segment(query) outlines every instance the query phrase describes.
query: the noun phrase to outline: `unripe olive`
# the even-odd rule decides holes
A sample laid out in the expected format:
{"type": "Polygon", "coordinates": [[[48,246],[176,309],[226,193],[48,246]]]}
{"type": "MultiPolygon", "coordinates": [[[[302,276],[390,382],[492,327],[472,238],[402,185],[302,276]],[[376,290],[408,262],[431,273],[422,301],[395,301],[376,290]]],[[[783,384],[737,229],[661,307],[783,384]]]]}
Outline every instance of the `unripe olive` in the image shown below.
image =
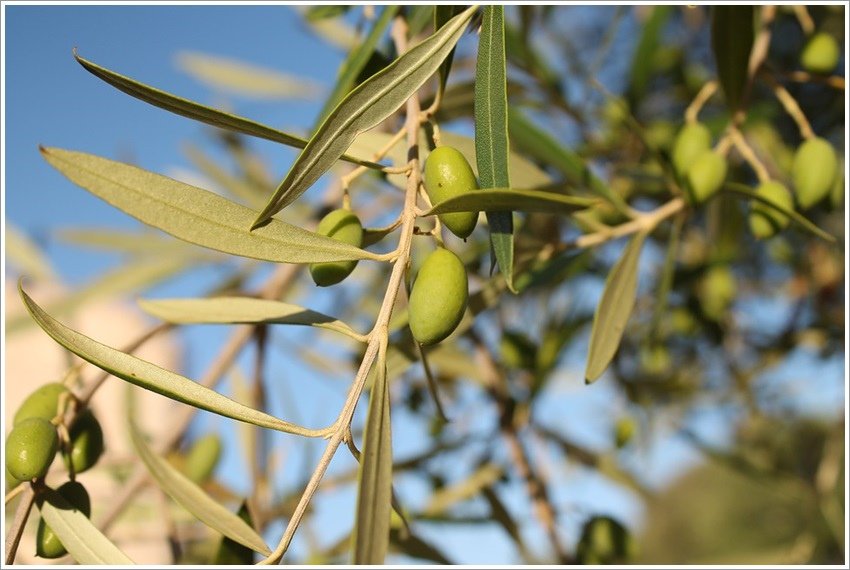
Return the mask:
{"type": "Polygon", "coordinates": [[[577,547],[577,559],[580,564],[612,564],[623,563],[634,557],[636,553],[636,545],[633,538],[625,527],[613,518],[601,516],[591,518],[584,526],[577,547]]]}
{"type": "Polygon", "coordinates": [[[711,134],[708,128],[704,124],[696,122],[692,122],[685,125],[677,134],[673,144],[671,159],[676,173],[681,177],[685,177],[691,166],[698,156],[711,148],[711,134]]]}
{"type": "MultiPolygon", "coordinates": [[[[59,558],[67,553],[66,549],[49,525],[48,526],[42,517],[39,521],[36,537],[36,554],[40,557],[50,559],[59,558]]],[[[69,481],[58,488],[56,492],[73,507],[81,512],[87,517],[91,517],[91,504],[89,495],[83,485],[75,481],[69,481]]]]}
{"type": "Polygon", "coordinates": [[[633,418],[627,416],[619,419],[618,420],[615,425],[615,441],[617,448],[625,447],[633,438],[637,430],[637,424],[633,418]]]}
{"type": "MultiPolygon", "coordinates": [[[[749,218],[749,225],[752,233],[758,239],[764,239],[770,237],[787,226],[789,222],[789,217],[759,201],[752,200],[749,218]]],[[[757,188],[756,193],[760,196],[785,209],[794,210],[793,198],[789,190],[779,182],[770,181],[762,184],[757,188]]]]}
{"type": "Polygon", "coordinates": [[[5,469],[5,491],[8,492],[18,486],[22,482],[14,477],[9,471],[8,466],[5,469]]]}
{"type": "Polygon", "coordinates": [[[222,450],[222,444],[218,435],[214,434],[208,434],[195,441],[187,454],[185,464],[185,472],[188,478],[197,483],[202,483],[208,480],[214,471],[220,458],[222,450]]]}
{"type": "Polygon", "coordinates": [[[103,432],[99,423],[91,410],[86,410],[75,422],[69,431],[70,443],[70,451],[64,455],[65,463],[69,470],[73,467],[73,473],[81,473],[89,469],[97,463],[104,450],[103,432]]]}
{"type": "Polygon", "coordinates": [[[838,42],[829,34],[824,32],[818,32],[811,37],[806,44],[801,54],[801,62],[804,69],[812,73],[825,74],[831,73],[836,67],[840,58],[838,42]]]}
{"type": "Polygon", "coordinates": [[[29,418],[22,421],[12,429],[6,440],[6,467],[12,476],[21,481],[27,481],[44,476],[48,470],[59,445],[58,433],[54,425],[43,418],[29,418]]]}
{"type": "Polygon", "coordinates": [[[654,345],[642,347],[639,353],[640,368],[643,373],[650,376],[655,376],[662,375],[669,371],[671,364],[670,354],[667,348],[661,345],[654,345]]]}
{"type": "Polygon", "coordinates": [[[60,396],[69,390],[61,383],[49,383],[40,387],[28,396],[23,402],[15,414],[14,421],[14,426],[27,418],[37,417],[50,421],[57,415],[60,396]]]}
{"type": "Polygon", "coordinates": [[[834,181],[837,168],[837,159],[832,145],[823,138],[815,137],[805,141],[796,151],[792,168],[792,178],[798,203],[803,209],[807,209],[816,204],[828,194],[834,181]]]}
{"type": "Polygon", "coordinates": [[[716,193],[722,185],[726,177],[727,165],[725,157],[711,150],[705,150],[697,156],[687,173],[687,183],[692,201],[697,204],[704,202],[716,193]]]}
{"type": "MultiPolygon", "coordinates": [[[[320,234],[357,247],[362,246],[363,234],[363,228],[359,219],[353,212],[345,209],[337,209],[327,214],[319,223],[316,231],[320,234]]],[[[353,271],[357,264],[357,260],[316,263],[310,265],[310,273],[315,283],[322,287],[336,284],[342,281],[353,271]]]]}
{"type": "MultiPolygon", "coordinates": [[[[462,153],[452,147],[446,146],[440,146],[433,150],[429,155],[426,161],[424,171],[424,186],[433,205],[437,204],[468,191],[478,189],[478,184],[472,169],[470,165],[462,153]]],[[[478,212],[458,212],[438,215],[440,222],[459,238],[466,239],[472,232],[477,224],[478,212]]]]}
{"type": "Polygon", "coordinates": [[[698,293],[703,312],[708,317],[715,321],[719,321],[737,295],[737,286],[735,277],[727,265],[715,265],[706,272],[699,285],[698,293]]]}
{"type": "Polygon", "coordinates": [[[438,248],[427,257],[420,269],[411,291],[408,310],[409,314],[409,326],[414,338],[423,345],[430,345],[440,342],[450,335],[461,321],[468,302],[468,282],[466,270],[463,264],[455,254],[445,248],[438,248]]]}

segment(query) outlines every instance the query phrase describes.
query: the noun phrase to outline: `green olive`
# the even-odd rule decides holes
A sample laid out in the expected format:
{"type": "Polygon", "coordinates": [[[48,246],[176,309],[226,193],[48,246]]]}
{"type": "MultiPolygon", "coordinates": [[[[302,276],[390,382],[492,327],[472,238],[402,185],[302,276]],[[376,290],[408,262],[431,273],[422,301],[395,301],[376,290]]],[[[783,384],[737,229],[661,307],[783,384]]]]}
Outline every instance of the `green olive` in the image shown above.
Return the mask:
{"type": "Polygon", "coordinates": [[[671,364],[670,354],[666,347],[662,345],[654,345],[642,347],[639,353],[639,358],[641,370],[644,374],[651,376],[657,376],[662,375],[669,371],[671,364]]]}
{"type": "Polygon", "coordinates": [[[637,431],[637,424],[633,418],[627,416],[619,419],[618,420],[615,425],[615,441],[617,448],[623,448],[631,442],[637,431]]]}
{"type": "Polygon", "coordinates": [[[188,478],[197,483],[202,483],[208,480],[214,471],[220,458],[222,450],[222,445],[221,440],[217,434],[208,434],[195,441],[187,454],[185,464],[185,472],[188,478]]]}
{"type": "MultiPolygon", "coordinates": [[[[49,525],[48,526],[42,517],[39,521],[36,537],[36,554],[40,557],[50,559],[59,558],[67,553],[66,549],[49,525]]],[[[91,517],[91,503],[89,495],[83,485],[75,481],[69,481],[58,488],[57,493],[68,502],[71,506],[80,511],[87,517],[91,517]]]]}
{"type": "Polygon", "coordinates": [[[438,248],[427,257],[420,269],[410,295],[409,306],[409,326],[415,340],[423,345],[430,345],[440,342],[449,336],[461,321],[468,302],[468,282],[466,270],[463,264],[455,254],[445,248],[438,248]]]}
{"type": "Polygon", "coordinates": [[[69,431],[70,441],[70,452],[64,455],[65,463],[69,470],[73,467],[73,473],[82,473],[95,465],[104,451],[104,441],[101,426],[91,410],[86,410],[76,421],[69,431]]]}
{"type": "MultiPolygon", "coordinates": [[[[440,146],[431,152],[426,161],[424,169],[424,183],[427,194],[434,205],[464,193],[468,191],[478,189],[478,184],[470,164],[461,152],[450,146],[440,146]]],[[[465,239],[472,233],[476,225],[478,217],[478,212],[459,212],[455,213],[443,214],[438,216],[442,224],[446,226],[450,231],[460,238],[465,239]]]]}
{"type": "MultiPolygon", "coordinates": [[[[789,217],[759,201],[752,200],[749,218],[749,225],[752,233],[758,239],[764,239],[770,237],[787,226],[789,222],[789,217]]],[[[787,210],[794,210],[793,198],[789,190],[779,182],[771,181],[762,184],[757,188],[756,194],[787,210]]]]}
{"type": "Polygon", "coordinates": [[[837,159],[832,145],[823,138],[815,137],[805,141],[796,151],[792,167],[792,176],[798,204],[804,209],[808,209],[826,197],[833,185],[837,168],[837,159]]]}
{"type": "Polygon", "coordinates": [[[712,320],[719,321],[734,300],[737,294],[737,286],[735,276],[727,265],[714,265],[704,275],[698,287],[698,294],[703,313],[712,320]]]}
{"type": "MultiPolygon", "coordinates": [[[[317,233],[357,247],[362,246],[363,234],[363,228],[359,219],[352,211],[344,209],[337,209],[327,214],[318,224],[317,233]]],[[[357,264],[357,260],[316,263],[310,265],[310,273],[315,283],[322,287],[333,285],[342,281],[353,271],[357,264]]]]}
{"type": "Polygon", "coordinates": [[[726,158],[712,150],[705,150],[697,156],[687,173],[687,183],[691,200],[697,204],[705,202],[719,190],[725,180],[727,169],[726,158]]]}
{"type": "Polygon", "coordinates": [[[5,491],[8,492],[18,486],[22,482],[13,476],[9,471],[8,466],[5,469],[5,491]]]}
{"type": "Polygon", "coordinates": [[[38,417],[50,421],[57,415],[60,396],[64,393],[68,392],[67,388],[61,383],[49,383],[40,387],[28,396],[23,402],[15,414],[14,421],[14,426],[27,418],[38,417]]]}
{"type": "Polygon", "coordinates": [[[839,61],[840,56],[838,43],[830,34],[823,32],[816,33],[808,40],[801,53],[801,63],[804,69],[812,73],[824,74],[828,74],[834,71],[839,61]]]}
{"type": "Polygon", "coordinates": [[[46,419],[36,417],[23,420],[12,429],[6,440],[6,467],[11,475],[17,480],[26,481],[43,477],[47,472],[59,445],[58,433],[54,425],[46,419]]]}
{"type": "Polygon", "coordinates": [[[614,564],[623,563],[633,558],[636,553],[636,545],[633,538],[626,528],[613,518],[602,516],[597,516],[590,519],[583,527],[577,547],[577,559],[580,564],[614,564]]]}
{"type": "Polygon", "coordinates": [[[687,123],[678,133],[673,143],[671,158],[676,173],[681,177],[685,177],[691,166],[696,158],[705,151],[711,149],[711,134],[708,128],[702,123],[694,122],[692,123],[687,123]]]}

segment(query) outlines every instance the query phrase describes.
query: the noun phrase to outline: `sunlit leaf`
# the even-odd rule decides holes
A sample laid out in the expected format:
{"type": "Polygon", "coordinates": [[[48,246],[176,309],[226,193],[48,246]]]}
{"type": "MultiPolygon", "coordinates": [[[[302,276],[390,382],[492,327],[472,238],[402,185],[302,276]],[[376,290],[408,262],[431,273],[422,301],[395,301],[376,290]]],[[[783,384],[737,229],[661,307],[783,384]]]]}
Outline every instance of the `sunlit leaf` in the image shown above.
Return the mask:
{"type": "Polygon", "coordinates": [[[360,463],[355,528],[353,540],[353,564],[382,564],[388,550],[391,515],[392,487],[392,455],[389,395],[386,368],[386,352],[382,351],[376,363],[377,374],[371,390],[360,463]]]}
{"type": "Polygon", "coordinates": [[[483,210],[495,212],[513,211],[538,212],[557,214],[569,214],[596,204],[598,200],[572,196],[551,192],[505,188],[492,188],[485,192],[473,192],[461,194],[439,203],[423,215],[428,215],[457,212],[479,211],[483,210]]]}
{"type": "MultiPolygon", "coordinates": [[[[511,187],[508,168],[508,131],[504,10],[504,6],[488,6],[484,8],[476,68],[475,97],[475,143],[479,182],[482,189],[511,187]]],[[[486,211],[490,229],[490,243],[497,262],[509,289],[515,292],[513,284],[513,221],[511,212],[494,212],[486,211]]]]}
{"type": "MultiPolygon", "coordinates": [[[[89,72],[116,88],[138,99],[176,114],[196,120],[212,126],[253,136],[280,143],[297,148],[304,148],[308,142],[304,139],[272,128],[257,122],[210,107],[166,92],[139,82],[100,66],[75,54],[76,60],[89,72]]],[[[347,155],[342,155],[339,159],[373,168],[383,168],[378,164],[347,155]]]]}
{"type": "Polygon", "coordinates": [[[268,556],[270,551],[261,537],[241,518],[217,502],[204,492],[200,487],[163,458],[153,452],[144,441],[144,437],[139,431],[133,418],[128,422],[133,445],[139,457],[158,484],[159,488],[201,522],[236,542],[268,556]]]}
{"type": "Polygon", "coordinates": [[[638,277],[638,263],[643,244],[647,235],[644,231],[632,237],[620,258],[612,268],[606,281],[603,293],[595,314],[591,334],[585,378],[587,383],[595,381],[606,369],[617,351],[626,325],[635,303],[638,277]]]}
{"type": "Polygon", "coordinates": [[[92,524],[91,520],[65,500],[59,493],[52,489],[47,488],[39,492],[36,499],[41,515],[45,522],[53,531],[75,561],[82,565],[130,565],[135,563],[92,524]]]}
{"type": "Polygon", "coordinates": [[[32,240],[13,225],[7,223],[5,227],[5,254],[9,263],[17,267],[22,274],[37,279],[54,279],[55,275],[49,261],[42,251],[32,240]]]}
{"type": "Polygon", "coordinates": [[[305,17],[310,8],[306,5],[296,6],[296,9],[305,16],[304,22],[309,26],[310,30],[330,45],[335,46],[347,52],[355,48],[359,39],[356,30],[342,18],[333,18],[311,19],[305,17]]]}
{"type": "MultiPolygon", "coordinates": [[[[351,51],[343,64],[337,77],[332,91],[319,114],[318,123],[320,124],[337,105],[353,88],[359,75],[364,69],[389,23],[400,8],[396,5],[385,5],[380,16],[374,23],[369,33],[357,47],[351,51]]],[[[312,10],[320,7],[313,7],[312,10]]]]}
{"type": "Polygon", "coordinates": [[[290,433],[305,434],[308,430],[238,403],[185,377],[98,342],[64,325],[49,315],[30,298],[19,283],[19,291],[26,307],[32,317],[41,328],[59,344],[83,359],[115,376],[135,385],[183,403],[227,417],[267,428],[290,433]]]}
{"type": "Polygon", "coordinates": [[[268,221],[275,214],[294,201],[322,176],[349,147],[357,135],[372,128],[396,111],[435,71],[460,38],[466,26],[476,9],[473,6],[454,18],[436,33],[398,58],[394,62],[350,92],[330,114],[315,133],[299,156],[265,208],[250,227],[256,228],[268,221]]]}
{"type": "Polygon", "coordinates": [[[216,254],[195,248],[191,245],[154,231],[149,230],[141,231],[132,231],[105,229],[79,228],[64,228],[57,231],[57,236],[61,241],[75,246],[140,256],[149,254],[156,255],[163,255],[167,253],[187,255],[191,252],[197,253],[202,252],[212,256],[216,254]]]}
{"type": "Polygon", "coordinates": [[[285,263],[305,263],[376,258],[375,254],[274,219],[261,229],[250,233],[247,229],[255,215],[254,211],[208,191],[126,164],[84,153],[53,148],[43,148],[42,153],[46,160],[73,182],[144,223],[162,230],[180,239],[226,253],[263,260],[285,263]]]}
{"type": "Polygon", "coordinates": [[[208,85],[234,93],[238,95],[267,99],[284,99],[297,98],[302,99],[314,97],[322,90],[317,84],[308,80],[233,59],[199,53],[184,52],[177,55],[177,65],[190,75],[208,85]]]}
{"type": "Polygon", "coordinates": [[[139,306],[146,312],[165,321],[176,324],[222,323],[227,324],[287,324],[319,327],[356,337],[357,333],[345,323],[332,317],[299,306],[272,300],[244,297],[214,297],[210,298],[166,299],[139,299],[139,306]]]}

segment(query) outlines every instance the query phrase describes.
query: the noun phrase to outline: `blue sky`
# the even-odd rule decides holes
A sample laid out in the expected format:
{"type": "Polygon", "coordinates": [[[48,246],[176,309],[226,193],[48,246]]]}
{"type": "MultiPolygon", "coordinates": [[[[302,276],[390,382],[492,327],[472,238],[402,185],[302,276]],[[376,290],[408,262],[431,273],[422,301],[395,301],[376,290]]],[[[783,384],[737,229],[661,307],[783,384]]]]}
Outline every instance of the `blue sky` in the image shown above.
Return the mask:
{"type": "MultiPolygon", "coordinates": [[[[274,102],[223,97],[180,71],[174,57],[183,50],[235,58],[315,81],[329,89],[344,54],[314,37],[291,7],[256,6],[204,7],[184,6],[5,6],[5,61],[6,113],[4,217],[43,245],[63,280],[71,284],[82,284],[118,262],[118,257],[70,247],[53,238],[56,228],[91,226],[130,229],[140,227],[134,220],[67,181],[40,158],[37,145],[56,146],[134,162],[160,174],[190,168],[182,149],[186,141],[203,144],[206,127],[127,97],[86,72],[72,59],[72,47],[94,62],[159,88],[207,104],[228,103],[237,113],[294,133],[312,126],[322,100],[274,102]]],[[[604,414],[620,414],[625,403],[609,383],[600,382],[588,388],[569,374],[555,384],[553,397],[539,415],[558,420],[561,428],[589,446],[605,446],[608,435],[604,414]]],[[[602,510],[619,516],[634,526],[641,511],[634,497],[590,474],[581,473],[555,497],[559,504],[576,506],[561,522],[573,537],[585,512],[602,510]]],[[[422,535],[448,541],[447,551],[458,553],[457,562],[505,563],[513,554],[500,530],[490,527],[474,531],[453,528],[449,534],[422,528],[422,535]]],[[[666,480],[697,457],[686,445],[672,438],[662,446],[627,454],[626,461],[643,469],[649,479],[666,480]]],[[[226,337],[227,327],[190,327],[185,338],[190,348],[185,374],[197,378],[214,352],[204,346],[217,346],[226,337]]],[[[348,529],[353,519],[354,495],[346,490],[322,499],[321,520],[333,538],[348,529]]],[[[299,393],[308,404],[300,411],[308,425],[320,409],[342,401],[344,382],[321,381],[299,393]]],[[[291,149],[256,140],[251,147],[259,151],[276,177],[284,174],[295,154],[291,149]]],[[[185,295],[199,293],[215,279],[215,272],[201,272],[176,283],[155,289],[154,294],[185,295]]],[[[398,422],[395,445],[400,456],[414,453],[423,437],[421,426],[398,422]]],[[[241,475],[238,453],[230,452],[221,475],[238,488],[241,475]]],[[[409,480],[400,488],[414,504],[422,499],[423,483],[409,480]]],[[[508,492],[508,501],[526,518],[522,489],[508,492]]],[[[350,468],[354,463],[343,449],[334,464],[334,470],[350,468]]],[[[290,481],[301,480],[310,467],[300,458],[290,481]]],[[[224,430],[229,423],[205,416],[203,424],[224,430]]],[[[285,339],[308,343],[312,337],[299,337],[300,332],[287,332],[285,339]]],[[[293,376],[312,374],[301,366],[285,369],[293,376]]],[[[707,412],[704,424],[718,427],[717,418],[707,412]]],[[[543,543],[542,534],[532,531],[531,544],[543,543]]],[[[273,528],[268,539],[276,544],[279,528],[273,528]]],[[[327,303],[329,298],[314,294],[316,304],[327,303]]],[[[290,450],[301,443],[289,440],[290,450]]],[[[712,429],[718,440],[724,432],[712,429]]],[[[272,360],[270,365],[292,366],[272,360]]],[[[293,548],[304,547],[298,539],[293,548]]]]}

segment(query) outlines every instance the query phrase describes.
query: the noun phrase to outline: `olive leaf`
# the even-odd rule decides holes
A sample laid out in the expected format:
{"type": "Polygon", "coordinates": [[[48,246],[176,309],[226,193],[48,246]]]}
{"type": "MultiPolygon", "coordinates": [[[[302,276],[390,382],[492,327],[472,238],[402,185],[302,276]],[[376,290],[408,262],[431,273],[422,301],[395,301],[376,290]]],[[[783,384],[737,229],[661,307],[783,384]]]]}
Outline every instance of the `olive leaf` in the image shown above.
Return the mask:
{"type": "Polygon", "coordinates": [[[35,278],[48,280],[55,278],[55,274],[48,259],[44,254],[40,247],[19,229],[11,224],[6,224],[5,241],[5,250],[8,261],[13,265],[18,267],[21,272],[35,278]]]}
{"type": "Polygon", "coordinates": [[[442,28],[350,92],[328,116],[300,154],[266,206],[250,227],[256,229],[270,220],[272,216],[294,201],[319,179],[348,148],[359,134],[372,128],[395,112],[436,70],[460,38],[468,22],[477,8],[471,7],[451,20],[442,28]]]}
{"type": "Polygon", "coordinates": [[[135,563],[93,525],[90,519],[69,503],[55,490],[45,487],[36,495],[36,502],[43,520],[53,531],[71,556],[81,565],[130,565],[135,563]]]}
{"type": "Polygon", "coordinates": [[[748,81],[748,68],[750,55],[754,40],[754,6],[742,5],[711,6],[711,40],[719,81],[729,107],[733,112],[741,106],[748,81]]]}
{"type": "Polygon", "coordinates": [[[258,426],[284,432],[305,435],[316,435],[312,431],[279,419],[236,402],[187,378],[151,363],[98,342],[64,325],[49,315],[27,295],[19,282],[19,293],[29,313],[39,326],[59,344],[83,359],[107,372],[132,384],[194,407],[258,426]]]}
{"type": "MultiPolygon", "coordinates": [[[[510,188],[510,181],[508,167],[508,157],[509,153],[507,104],[504,6],[488,6],[484,8],[476,68],[475,95],[475,144],[480,188],[486,190],[492,188],[510,188]]],[[[490,229],[490,239],[491,247],[509,290],[516,293],[513,283],[513,224],[511,211],[494,212],[486,211],[490,229]]]]}
{"type": "Polygon", "coordinates": [[[224,323],[229,324],[288,324],[320,327],[356,338],[360,336],[349,325],[330,316],[295,305],[272,300],[243,297],[222,297],[187,299],[138,299],[138,305],[149,314],[174,324],[224,323]]]}
{"type": "Polygon", "coordinates": [[[319,114],[318,121],[319,125],[325,120],[328,115],[351,90],[360,74],[366,66],[386,28],[399,9],[399,5],[385,5],[380,17],[376,20],[366,38],[353,50],[349,54],[342,66],[335,82],[334,89],[326,100],[319,114]]]}
{"type": "Polygon", "coordinates": [[[128,422],[133,446],[150,474],[157,482],[162,490],[197,519],[206,525],[238,543],[266,555],[270,554],[270,550],[261,537],[246,522],[210,497],[196,484],[173,466],[166,460],[153,452],[147,445],[135,422],[135,418],[131,416],[128,422]]]}
{"type": "Polygon", "coordinates": [[[274,70],[260,67],[233,59],[192,52],[184,52],[177,55],[178,66],[196,79],[214,88],[221,89],[240,95],[265,99],[285,99],[296,98],[305,99],[314,98],[321,90],[319,85],[303,78],[293,76],[274,70]]]}
{"type": "Polygon", "coordinates": [[[518,211],[569,214],[596,204],[598,200],[572,196],[551,192],[506,188],[493,188],[483,192],[469,192],[448,199],[435,205],[422,215],[427,216],[437,214],[486,210],[491,212],[518,211]]]}
{"type": "MultiPolygon", "coordinates": [[[[253,550],[225,536],[224,536],[219,544],[214,557],[212,563],[218,565],[250,565],[254,563],[254,555],[253,550]]],[[[247,499],[242,502],[236,515],[247,524],[253,525],[247,499]]]]}
{"type": "Polygon", "coordinates": [[[392,493],[392,453],[390,412],[386,362],[386,350],[383,346],[376,363],[377,373],[369,396],[369,406],[360,461],[357,505],[353,541],[353,564],[382,564],[388,550],[391,515],[392,493]]]}
{"type": "Polygon", "coordinates": [[[606,280],[605,287],[594,317],[591,334],[585,378],[587,383],[591,383],[599,378],[608,366],[616,352],[635,302],[637,289],[638,263],[643,244],[647,236],[647,232],[641,232],[631,239],[620,258],[611,270],[606,280]]]}
{"type": "MultiPolygon", "coordinates": [[[[112,86],[136,98],[155,106],[179,115],[216,127],[280,143],[297,148],[304,148],[308,142],[304,139],[272,128],[252,120],[228,113],[166,92],[139,82],[110,70],[83,58],[75,52],[74,57],[83,68],[112,86]]],[[[383,165],[343,154],[340,159],[370,168],[381,169],[383,165]]]]}
{"type": "Polygon", "coordinates": [[[53,148],[41,148],[44,158],[71,181],[146,224],[160,229],[182,240],[226,253],[257,259],[282,263],[306,263],[379,258],[375,254],[275,219],[258,231],[248,232],[246,228],[255,215],[254,211],[210,192],[137,167],[84,153],[53,148]]]}
{"type": "MultiPolygon", "coordinates": [[[[434,15],[434,29],[438,30],[460,11],[461,6],[445,5],[436,5],[433,7],[434,15]]],[[[447,56],[439,68],[439,76],[440,80],[438,85],[439,93],[438,97],[442,97],[444,92],[451,67],[455,49],[452,49],[447,56]]]]}

